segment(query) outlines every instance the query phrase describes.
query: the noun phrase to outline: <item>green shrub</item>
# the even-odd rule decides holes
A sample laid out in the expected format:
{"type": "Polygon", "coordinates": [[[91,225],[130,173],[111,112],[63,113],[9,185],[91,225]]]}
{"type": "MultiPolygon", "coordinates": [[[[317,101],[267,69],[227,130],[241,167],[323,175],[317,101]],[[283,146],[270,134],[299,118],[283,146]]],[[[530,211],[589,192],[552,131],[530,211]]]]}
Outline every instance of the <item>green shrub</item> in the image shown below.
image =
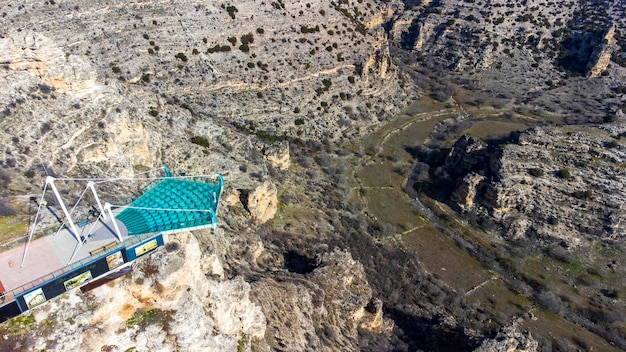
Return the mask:
{"type": "Polygon", "coordinates": [[[574,197],[578,199],[591,199],[593,196],[593,191],[590,189],[585,190],[587,191],[575,191],[573,194],[574,197]]]}
{"type": "Polygon", "coordinates": [[[192,114],[194,114],[194,112],[190,106],[186,103],[182,103],[180,106],[185,109],[189,111],[192,114]]]}
{"type": "Polygon", "coordinates": [[[296,119],[295,120],[295,125],[303,125],[304,123],[304,119],[302,118],[298,118],[296,119]]]}
{"type": "Polygon", "coordinates": [[[232,19],[235,19],[235,13],[239,11],[238,10],[235,6],[227,6],[226,9],[229,15],[232,19]]]}
{"type": "Polygon", "coordinates": [[[228,45],[220,46],[219,44],[207,49],[207,53],[223,52],[227,52],[231,51],[231,47],[228,45]]]}
{"type": "Polygon", "coordinates": [[[246,44],[252,44],[254,41],[254,37],[252,33],[248,33],[241,36],[241,40],[242,44],[248,45],[246,44]]]}
{"type": "Polygon", "coordinates": [[[540,177],[544,175],[544,173],[543,169],[537,168],[533,168],[529,170],[529,174],[535,177],[540,177]]]}
{"type": "Polygon", "coordinates": [[[139,331],[144,331],[148,326],[153,325],[157,325],[161,327],[161,329],[166,331],[169,329],[169,325],[173,320],[173,315],[177,312],[173,310],[163,310],[156,308],[145,311],[141,310],[136,311],[134,315],[127,320],[126,324],[127,328],[138,327],[139,331]]]}
{"type": "Polygon", "coordinates": [[[571,173],[569,169],[570,168],[563,168],[557,171],[557,176],[560,178],[564,179],[568,179],[571,177],[571,173]]]}
{"type": "Polygon", "coordinates": [[[194,144],[207,148],[209,148],[210,144],[208,140],[205,138],[201,136],[195,136],[191,138],[191,142],[194,144]]]}
{"type": "Polygon", "coordinates": [[[188,60],[187,56],[183,53],[182,52],[178,53],[174,56],[184,62],[187,62],[188,60]]]}
{"type": "Polygon", "coordinates": [[[318,32],[320,31],[319,26],[319,25],[314,26],[316,27],[309,27],[305,25],[302,25],[301,28],[301,33],[313,33],[318,32]]]}
{"type": "Polygon", "coordinates": [[[276,2],[272,2],[271,4],[276,10],[285,9],[285,5],[283,0],[279,0],[276,2]]]}

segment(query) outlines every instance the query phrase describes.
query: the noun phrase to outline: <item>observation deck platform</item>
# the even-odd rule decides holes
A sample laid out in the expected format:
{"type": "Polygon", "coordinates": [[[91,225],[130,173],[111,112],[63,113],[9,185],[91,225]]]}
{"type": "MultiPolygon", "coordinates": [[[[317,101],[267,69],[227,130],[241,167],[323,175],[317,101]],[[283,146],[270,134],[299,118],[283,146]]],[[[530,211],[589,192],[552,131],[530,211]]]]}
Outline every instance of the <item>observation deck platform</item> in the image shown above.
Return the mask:
{"type": "Polygon", "coordinates": [[[125,205],[106,204],[103,208],[94,188],[94,182],[90,181],[77,203],[81,200],[87,189],[91,188],[101,210],[91,218],[76,224],[72,220],[54,185],[54,179],[48,177],[42,200],[49,184],[54,191],[67,218],[55,233],[30,241],[37,222],[37,215],[27,243],[0,253],[0,322],[31,308],[28,298],[36,294],[35,298],[44,297],[49,299],[67,290],[73,289],[113,270],[124,263],[128,263],[164,244],[164,235],[216,226],[219,203],[224,184],[222,176],[218,174],[214,177],[202,176],[171,176],[165,165],[166,177],[153,178],[136,199],[125,205]]]}

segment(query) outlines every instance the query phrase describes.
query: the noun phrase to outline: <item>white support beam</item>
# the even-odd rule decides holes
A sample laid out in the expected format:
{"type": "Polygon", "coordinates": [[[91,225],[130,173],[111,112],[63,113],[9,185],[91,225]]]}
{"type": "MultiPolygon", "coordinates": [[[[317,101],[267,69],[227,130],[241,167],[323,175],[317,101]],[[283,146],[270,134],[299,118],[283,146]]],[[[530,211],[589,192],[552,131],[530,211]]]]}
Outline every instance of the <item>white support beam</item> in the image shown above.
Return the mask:
{"type": "Polygon", "coordinates": [[[108,213],[113,224],[114,230],[115,230],[115,234],[119,242],[123,242],[121,232],[117,223],[117,221],[113,215],[111,208],[111,204],[107,202],[106,204],[105,202],[104,208],[108,213]]]}
{"type": "Polygon", "coordinates": [[[46,180],[46,184],[51,187],[56,198],[59,204],[60,205],[70,227],[70,231],[77,242],[82,242],[79,236],[79,232],[70,215],[62,198],[57,189],[55,185],[55,178],[51,176],[47,176],[46,180]]]}
{"type": "Polygon", "coordinates": [[[102,205],[99,197],[97,193],[95,188],[95,184],[93,181],[89,181],[87,185],[87,187],[91,189],[93,195],[96,201],[100,212],[103,218],[103,220],[106,220],[107,218],[105,211],[102,205]]]}
{"type": "Polygon", "coordinates": [[[44,204],[45,200],[45,196],[47,188],[47,183],[44,187],[41,197],[38,204],[37,211],[37,212],[33,221],[30,225],[28,240],[25,244],[24,250],[20,267],[23,268],[28,250],[30,244],[34,233],[41,209],[44,204]]]}

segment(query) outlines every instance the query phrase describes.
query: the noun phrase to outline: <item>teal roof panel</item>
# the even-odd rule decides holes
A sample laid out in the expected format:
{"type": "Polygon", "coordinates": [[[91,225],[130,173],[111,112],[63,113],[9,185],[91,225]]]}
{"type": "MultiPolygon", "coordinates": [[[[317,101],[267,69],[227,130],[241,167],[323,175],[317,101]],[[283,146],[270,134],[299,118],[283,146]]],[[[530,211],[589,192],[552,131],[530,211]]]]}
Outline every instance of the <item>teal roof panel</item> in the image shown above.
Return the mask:
{"type": "Polygon", "coordinates": [[[158,182],[154,182],[146,187],[145,193],[135,200],[129,206],[116,216],[118,220],[122,221],[126,227],[129,235],[136,235],[145,233],[183,230],[187,228],[217,224],[216,214],[223,187],[223,178],[218,173],[216,182],[206,177],[185,177],[181,178],[171,177],[164,178],[158,182]]]}

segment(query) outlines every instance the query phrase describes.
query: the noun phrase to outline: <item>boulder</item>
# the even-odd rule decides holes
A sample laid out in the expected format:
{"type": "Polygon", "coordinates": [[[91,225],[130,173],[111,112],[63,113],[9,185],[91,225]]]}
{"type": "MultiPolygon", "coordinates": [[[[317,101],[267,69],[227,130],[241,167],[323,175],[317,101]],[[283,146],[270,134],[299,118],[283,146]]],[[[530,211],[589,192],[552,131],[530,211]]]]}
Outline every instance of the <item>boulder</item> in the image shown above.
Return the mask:
{"type": "Polygon", "coordinates": [[[265,182],[249,193],[244,205],[246,207],[257,224],[261,224],[266,222],[274,217],[277,211],[278,198],[277,197],[277,191],[275,185],[269,182],[265,182]]]}

